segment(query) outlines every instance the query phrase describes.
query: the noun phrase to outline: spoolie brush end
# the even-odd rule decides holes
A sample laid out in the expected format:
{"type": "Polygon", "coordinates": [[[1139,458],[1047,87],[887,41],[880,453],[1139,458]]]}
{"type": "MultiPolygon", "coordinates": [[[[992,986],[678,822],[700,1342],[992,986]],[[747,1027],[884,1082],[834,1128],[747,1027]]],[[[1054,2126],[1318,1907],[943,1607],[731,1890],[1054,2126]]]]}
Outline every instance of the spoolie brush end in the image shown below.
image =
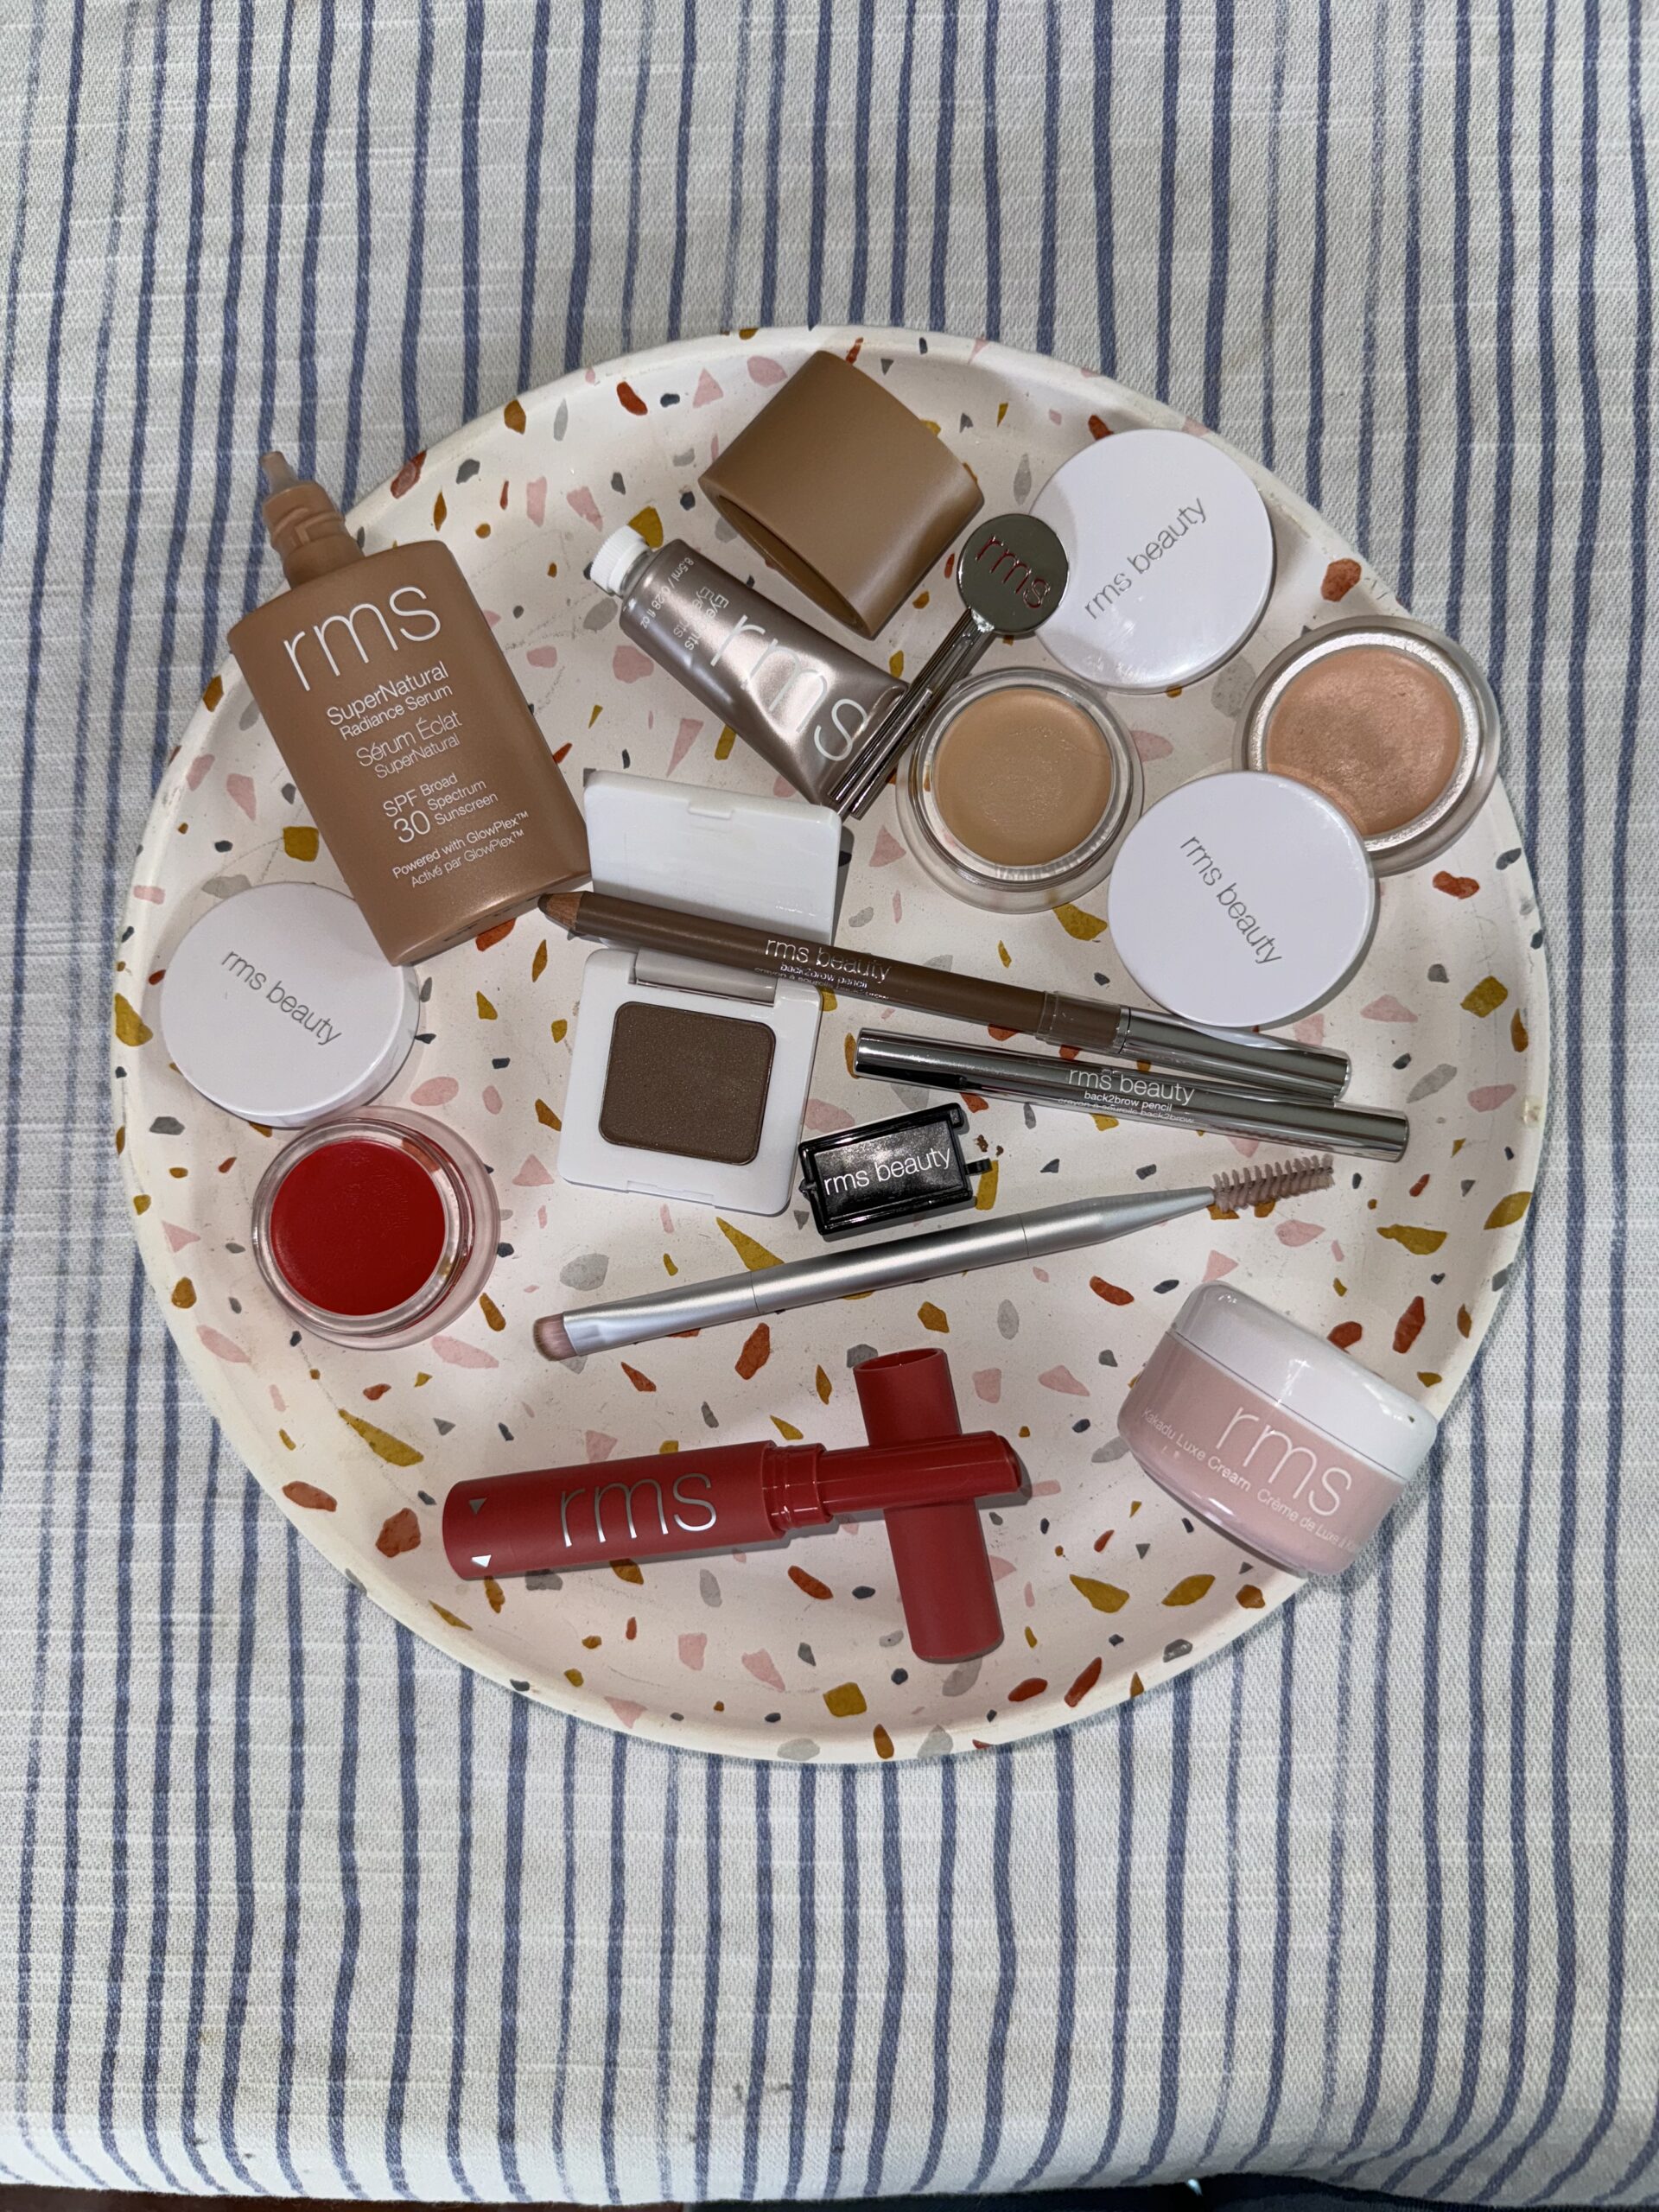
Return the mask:
{"type": "Polygon", "coordinates": [[[1219,1210],[1235,1211],[1328,1188],[1333,1181],[1334,1171],[1332,1154],[1305,1154],[1286,1160],[1254,1163],[1219,1173],[1212,1183],[1211,1204],[1219,1210]]]}

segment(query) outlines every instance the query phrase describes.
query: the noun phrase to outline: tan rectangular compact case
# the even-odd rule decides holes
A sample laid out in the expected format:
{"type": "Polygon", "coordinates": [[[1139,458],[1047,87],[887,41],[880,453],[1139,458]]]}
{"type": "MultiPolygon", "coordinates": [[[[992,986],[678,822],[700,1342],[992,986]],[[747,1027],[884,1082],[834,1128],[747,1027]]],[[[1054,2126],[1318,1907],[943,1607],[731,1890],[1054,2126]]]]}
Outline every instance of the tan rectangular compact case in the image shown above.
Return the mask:
{"type": "Polygon", "coordinates": [[[877,635],[933,564],[950,550],[982,503],[976,480],[936,433],[875,379],[837,354],[811,355],[699,478],[703,493],[743,537],[819,607],[868,639],[877,635]]]}

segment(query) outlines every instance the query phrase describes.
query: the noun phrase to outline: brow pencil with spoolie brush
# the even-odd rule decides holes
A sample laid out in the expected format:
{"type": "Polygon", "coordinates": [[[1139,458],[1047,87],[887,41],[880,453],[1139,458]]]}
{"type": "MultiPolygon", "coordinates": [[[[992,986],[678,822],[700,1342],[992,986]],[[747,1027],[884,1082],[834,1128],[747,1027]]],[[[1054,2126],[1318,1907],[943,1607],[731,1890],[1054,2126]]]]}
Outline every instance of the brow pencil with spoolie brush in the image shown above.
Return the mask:
{"type": "Polygon", "coordinates": [[[1114,1239],[1212,1207],[1236,1211],[1327,1188],[1332,1180],[1332,1158],[1326,1153],[1229,1169],[1205,1184],[1179,1190],[1098,1197],[851,1249],[543,1318],[534,1324],[534,1340],[543,1356],[556,1362],[728,1323],[751,1323],[764,1315],[994,1265],[1033,1260],[1114,1239]]]}

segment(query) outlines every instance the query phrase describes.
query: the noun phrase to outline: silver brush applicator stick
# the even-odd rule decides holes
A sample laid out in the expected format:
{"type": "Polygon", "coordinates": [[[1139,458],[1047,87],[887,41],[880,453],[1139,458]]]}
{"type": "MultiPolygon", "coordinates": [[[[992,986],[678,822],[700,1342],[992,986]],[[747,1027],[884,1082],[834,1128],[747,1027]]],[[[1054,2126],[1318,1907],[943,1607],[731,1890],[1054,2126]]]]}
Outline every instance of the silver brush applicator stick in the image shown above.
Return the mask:
{"type": "Polygon", "coordinates": [[[1033,1260],[1118,1237],[1211,1207],[1236,1211],[1327,1187],[1333,1178],[1330,1154],[1310,1154],[1222,1172],[1203,1186],[1082,1199],[999,1220],[991,1219],[651,1294],[639,1298],[543,1318],[533,1325],[537,1347],[548,1359],[563,1360],[728,1323],[752,1323],[760,1316],[999,1264],[1033,1260]]]}

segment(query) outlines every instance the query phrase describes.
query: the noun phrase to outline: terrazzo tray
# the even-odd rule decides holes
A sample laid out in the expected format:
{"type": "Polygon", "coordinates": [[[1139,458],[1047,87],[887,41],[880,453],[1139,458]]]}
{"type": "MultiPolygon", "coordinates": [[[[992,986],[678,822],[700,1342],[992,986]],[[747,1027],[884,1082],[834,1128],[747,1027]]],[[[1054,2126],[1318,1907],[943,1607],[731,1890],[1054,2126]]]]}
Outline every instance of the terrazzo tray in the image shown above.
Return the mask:
{"type": "MultiPolygon", "coordinates": [[[[534,1353],[529,1326],[537,1314],[820,1249],[805,1211],[744,1218],[568,1186],[559,1180],[559,1125],[586,948],[528,915],[428,964],[420,1042],[390,1094],[457,1127],[493,1167],[505,1219],[496,1272],[465,1324],[412,1351],[371,1355],[301,1338],[263,1290],[248,1243],[250,1198],[283,1139],[209,1107],[172,1070],[157,1026],[156,988],[181,933],[211,901],[271,877],[340,881],[237,671],[227,659],[165,770],[137,861],[113,980],[117,1135],[140,1249],[184,1360],[238,1452],[317,1549],[416,1633],[517,1692],[605,1726],[710,1751],[799,1760],[924,1757],[1035,1735],[1160,1686],[1259,1622],[1298,1586],[1191,1518],[1140,1473],[1115,1436],[1119,1401],[1192,1286],[1228,1275],[1444,1412],[1491,1321],[1522,1235],[1542,1135],[1548,1065],[1546,974],[1532,883],[1503,787],[1441,864],[1385,883],[1375,948],[1350,990],[1295,1032],[1352,1054],[1354,1099],[1409,1110],[1413,1142],[1396,1166],[1339,1160],[1336,1187],[1262,1219],[1194,1218],[1116,1245],[886,1294],[554,1370],[534,1353]],[[868,1349],[946,1348],[965,1422],[1016,1438],[1033,1478],[1030,1501],[986,1519],[1007,1635],[989,1657],[954,1668],[920,1663],[909,1650],[879,1522],[743,1555],[466,1584],[449,1573],[439,1537],[439,1503],[461,1477],[766,1437],[861,1441],[852,1368],[868,1349]]],[[[837,328],[726,335],[642,353],[528,393],[409,461],[353,517],[369,547],[438,533],[457,554],[571,784],[600,766],[753,791],[774,788],[764,766],[618,632],[615,607],[582,575],[603,535],[629,521],[653,542],[680,533],[745,576],[756,562],[696,493],[697,474],[814,347],[855,356],[945,436],[980,478],[988,512],[1026,505],[1055,465],[1096,436],[1151,423],[1203,431],[1106,378],[981,341],[837,328]]],[[[1081,906],[1020,918],[979,913],[931,888],[899,842],[890,791],[861,826],[839,932],[844,943],[1085,995],[1128,995],[1095,893],[1081,906]]],[[[1319,516],[1241,454],[1271,507],[1280,565],[1269,610],[1242,655],[1180,695],[1118,699],[1146,767],[1148,800],[1229,759],[1237,712],[1265,659],[1308,626],[1397,602],[1319,516]]],[[[1245,1142],[996,1103],[971,1115],[969,1141],[991,1158],[979,1205],[1015,1210],[1090,1192],[1201,1180],[1245,1142]]],[[[805,1126],[818,1133],[898,1110],[894,1091],[849,1076],[851,1032],[880,1011],[842,1002],[826,1012],[805,1126]]],[[[914,671],[957,614],[944,564],[869,654],[914,671]]],[[[762,573],[761,588],[817,620],[780,577],[762,573]]],[[[1030,644],[986,662],[1044,658],[1030,644]]]]}

